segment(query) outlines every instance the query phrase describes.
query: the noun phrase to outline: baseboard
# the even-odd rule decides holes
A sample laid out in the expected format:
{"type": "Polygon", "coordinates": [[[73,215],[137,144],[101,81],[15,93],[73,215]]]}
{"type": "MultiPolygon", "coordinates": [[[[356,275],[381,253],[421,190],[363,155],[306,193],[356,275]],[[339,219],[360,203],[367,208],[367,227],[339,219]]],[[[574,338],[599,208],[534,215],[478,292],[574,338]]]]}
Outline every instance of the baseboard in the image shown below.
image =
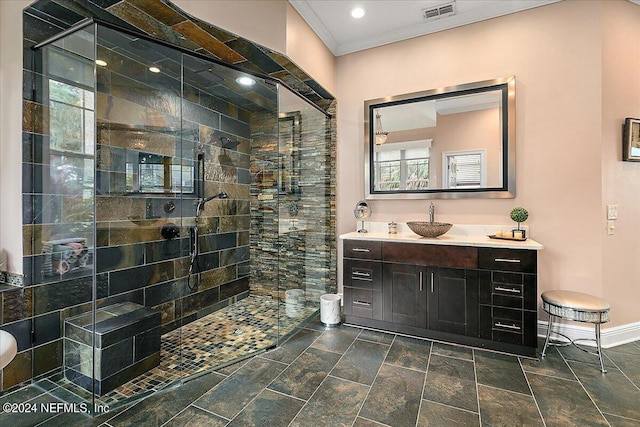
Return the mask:
{"type": "MultiPolygon", "coordinates": [[[[640,340],[640,322],[633,323],[609,328],[601,328],[601,346],[604,348],[609,348],[630,342],[640,340]]],[[[588,326],[583,326],[572,323],[565,323],[561,322],[554,322],[554,329],[572,339],[594,339],[594,328],[592,325],[588,326]]],[[[548,321],[538,321],[538,336],[545,338],[548,326],[548,321]]],[[[591,345],[595,346],[595,342],[586,341],[584,345],[591,345]]]]}

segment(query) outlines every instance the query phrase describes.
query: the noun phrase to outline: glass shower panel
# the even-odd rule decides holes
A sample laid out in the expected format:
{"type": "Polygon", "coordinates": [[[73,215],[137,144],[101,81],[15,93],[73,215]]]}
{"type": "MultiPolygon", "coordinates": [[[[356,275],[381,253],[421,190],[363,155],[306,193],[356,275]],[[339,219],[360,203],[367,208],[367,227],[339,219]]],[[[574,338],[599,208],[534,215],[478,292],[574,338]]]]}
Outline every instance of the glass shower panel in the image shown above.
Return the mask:
{"type": "Polygon", "coordinates": [[[81,385],[72,401],[93,403],[94,385],[92,380],[97,364],[93,350],[94,340],[95,297],[97,286],[95,271],[96,259],[95,255],[96,237],[94,225],[95,211],[95,113],[96,109],[95,88],[95,53],[94,26],[89,26],[59,39],[40,50],[34,56],[34,69],[39,75],[35,89],[35,99],[47,107],[42,117],[41,136],[33,147],[34,158],[40,158],[42,163],[37,166],[42,173],[34,173],[30,197],[33,232],[30,277],[34,316],[33,346],[37,355],[32,360],[35,383],[49,390],[61,390],[60,385],[81,385]]]}
{"type": "Polygon", "coordinates": [[[181,336],[181,299],[189,292],[183,276],[183,264],[188,252],[188,234],[184,232],[184,209],[194,203],[196,164],[192,151],[183,148],[182,95],[182,53],[164,45],[99,25],[97,29],[96,116],[97,141],[96,172],[96,272],[98,283],[105,285],[98,288],[96,318],[96,377],[96,394],[106,402],[142,397],[185,376],[180,350],[181,336]],[[163,333],[172,333],[164,343],[163,333]]]}
{"type": "Polygon", "coordinates": [[[280,313],[280,339],[284,340],[297,330],[305,320],[316,314],[319,308],[320,296],[331,290],[331,218],[330,214],[331,184],[330,139],[328,117],[285,87],[280,87],[279,94],[278,196],[279,204],[278,227],[279,247],[278,276],[284,308],[280,313]]]}
{"type": "Polygon", "coordinates": [[[33,288],[33,375],[35,383],[67,402],[84,403],[98,412],[138,399],[194,375],[233,363],[279,344],[317,312],[320,296],[331,288],[330,148],[327,116],[265,75],[261,78],[173,46],[101,24],[86,24],[38,47],[35,54],[36,102],[42,104],[41,136],[33,142],[29,193],[25,191],[25,217],[33,236],[25,258],[26,279],[33,288]]]}

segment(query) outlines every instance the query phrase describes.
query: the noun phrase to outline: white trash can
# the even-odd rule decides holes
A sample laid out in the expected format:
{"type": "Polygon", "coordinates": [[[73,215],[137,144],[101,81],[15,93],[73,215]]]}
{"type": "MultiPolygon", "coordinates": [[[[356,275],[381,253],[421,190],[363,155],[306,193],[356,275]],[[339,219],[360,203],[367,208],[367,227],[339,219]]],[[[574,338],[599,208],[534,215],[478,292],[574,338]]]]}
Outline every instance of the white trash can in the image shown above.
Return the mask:
{"type": "Polygon", "coordinates": [[[321,296],[320,309],[320,320],[324,325],[329,326],[338,325],[341,321],[341,297],[336,294],[326,294],[321,296]]]}
{"type": "Polygon", "coordinates": [[[299,318],[304,314],[305,294],[304,290],[300,289],[290,289],[285,292],[285,305],[286,313],[287,317],[292,318],[299,318]]]}

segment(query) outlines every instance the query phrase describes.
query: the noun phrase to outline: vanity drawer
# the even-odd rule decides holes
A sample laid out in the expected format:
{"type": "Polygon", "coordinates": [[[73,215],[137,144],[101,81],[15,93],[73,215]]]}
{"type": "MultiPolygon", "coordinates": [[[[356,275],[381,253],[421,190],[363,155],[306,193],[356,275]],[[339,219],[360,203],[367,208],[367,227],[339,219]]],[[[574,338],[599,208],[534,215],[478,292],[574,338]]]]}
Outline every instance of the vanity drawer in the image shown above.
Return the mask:
{"type": "Polygon", "coordinates": [[[382,253],[382,242],[378,241],[356,240],[343,240],[343,258],[372,259],[380,260],[382,253]]]}
{"type": "Polygon", "coordinates": [[[537,302],[537,297],[536,276],[532,274],[528,274],[497,271],[489,271],[481,270],[479,274],[480,297],[479,298],[481,304],[521,309],[536,310],[537,302]]]}
{"type": "Polygon", "coordinates": [[[537,321],[537,316],[536,312],[498,307],[480,305],[480,337],[483,338],[505,343],[529,346],[536,346],[537,321]]]}
{"type": "Polygon", "coordinates": [[[345,314],[359,317],[382,320],[382,296],[381,292],[365,289],[361,289],[344,287],[344,308],[345,314]]]}
{"type": "Polygon", "coordinates": [[[502,248],[479,248],[478,255],[478,263],[480,269],[507,271],[530,273],[536,273],[537,269],[537,252],[533,250],[512,249],[502,248]]]}
{"type": "Polygon", "coordinates": [[[478,267],[478,248],[474,247],[424,244],[417,243],[383,242],[383,261],[388,262],[426,266],[432,266],[458,268],[475,269],[478,267]]]}
{"type": "Polygon", "coordinates": [[[344,268],[343,275],[344,278],[343,285],[347,287],[382,291],[382,265],[379,261],[375,261],[354,259],[345,259],[343,264],[344,268]]]}

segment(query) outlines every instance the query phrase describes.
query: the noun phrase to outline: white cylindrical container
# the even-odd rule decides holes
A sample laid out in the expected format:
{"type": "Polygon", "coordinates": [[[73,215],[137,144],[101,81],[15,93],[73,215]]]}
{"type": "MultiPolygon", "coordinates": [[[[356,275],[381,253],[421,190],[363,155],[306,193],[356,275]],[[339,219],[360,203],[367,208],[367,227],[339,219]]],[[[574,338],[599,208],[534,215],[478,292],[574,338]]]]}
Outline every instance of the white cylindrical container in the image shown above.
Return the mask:
{"type": "Polygon", "coordinates": [[[286,315],[290,318],[297,318],[303,316],[304,300],[304,290],[300,289],[292,289],[285,291],[285,303],[286,315]]]}
{"type": "Polygon", "coordinates": [[[336,294],[326,294],[321,296],[320,307],[320,320],[324,325],[329,326],[338,325],[341,321],[341,306],[340,308],[341,297],[336,294]]]}

